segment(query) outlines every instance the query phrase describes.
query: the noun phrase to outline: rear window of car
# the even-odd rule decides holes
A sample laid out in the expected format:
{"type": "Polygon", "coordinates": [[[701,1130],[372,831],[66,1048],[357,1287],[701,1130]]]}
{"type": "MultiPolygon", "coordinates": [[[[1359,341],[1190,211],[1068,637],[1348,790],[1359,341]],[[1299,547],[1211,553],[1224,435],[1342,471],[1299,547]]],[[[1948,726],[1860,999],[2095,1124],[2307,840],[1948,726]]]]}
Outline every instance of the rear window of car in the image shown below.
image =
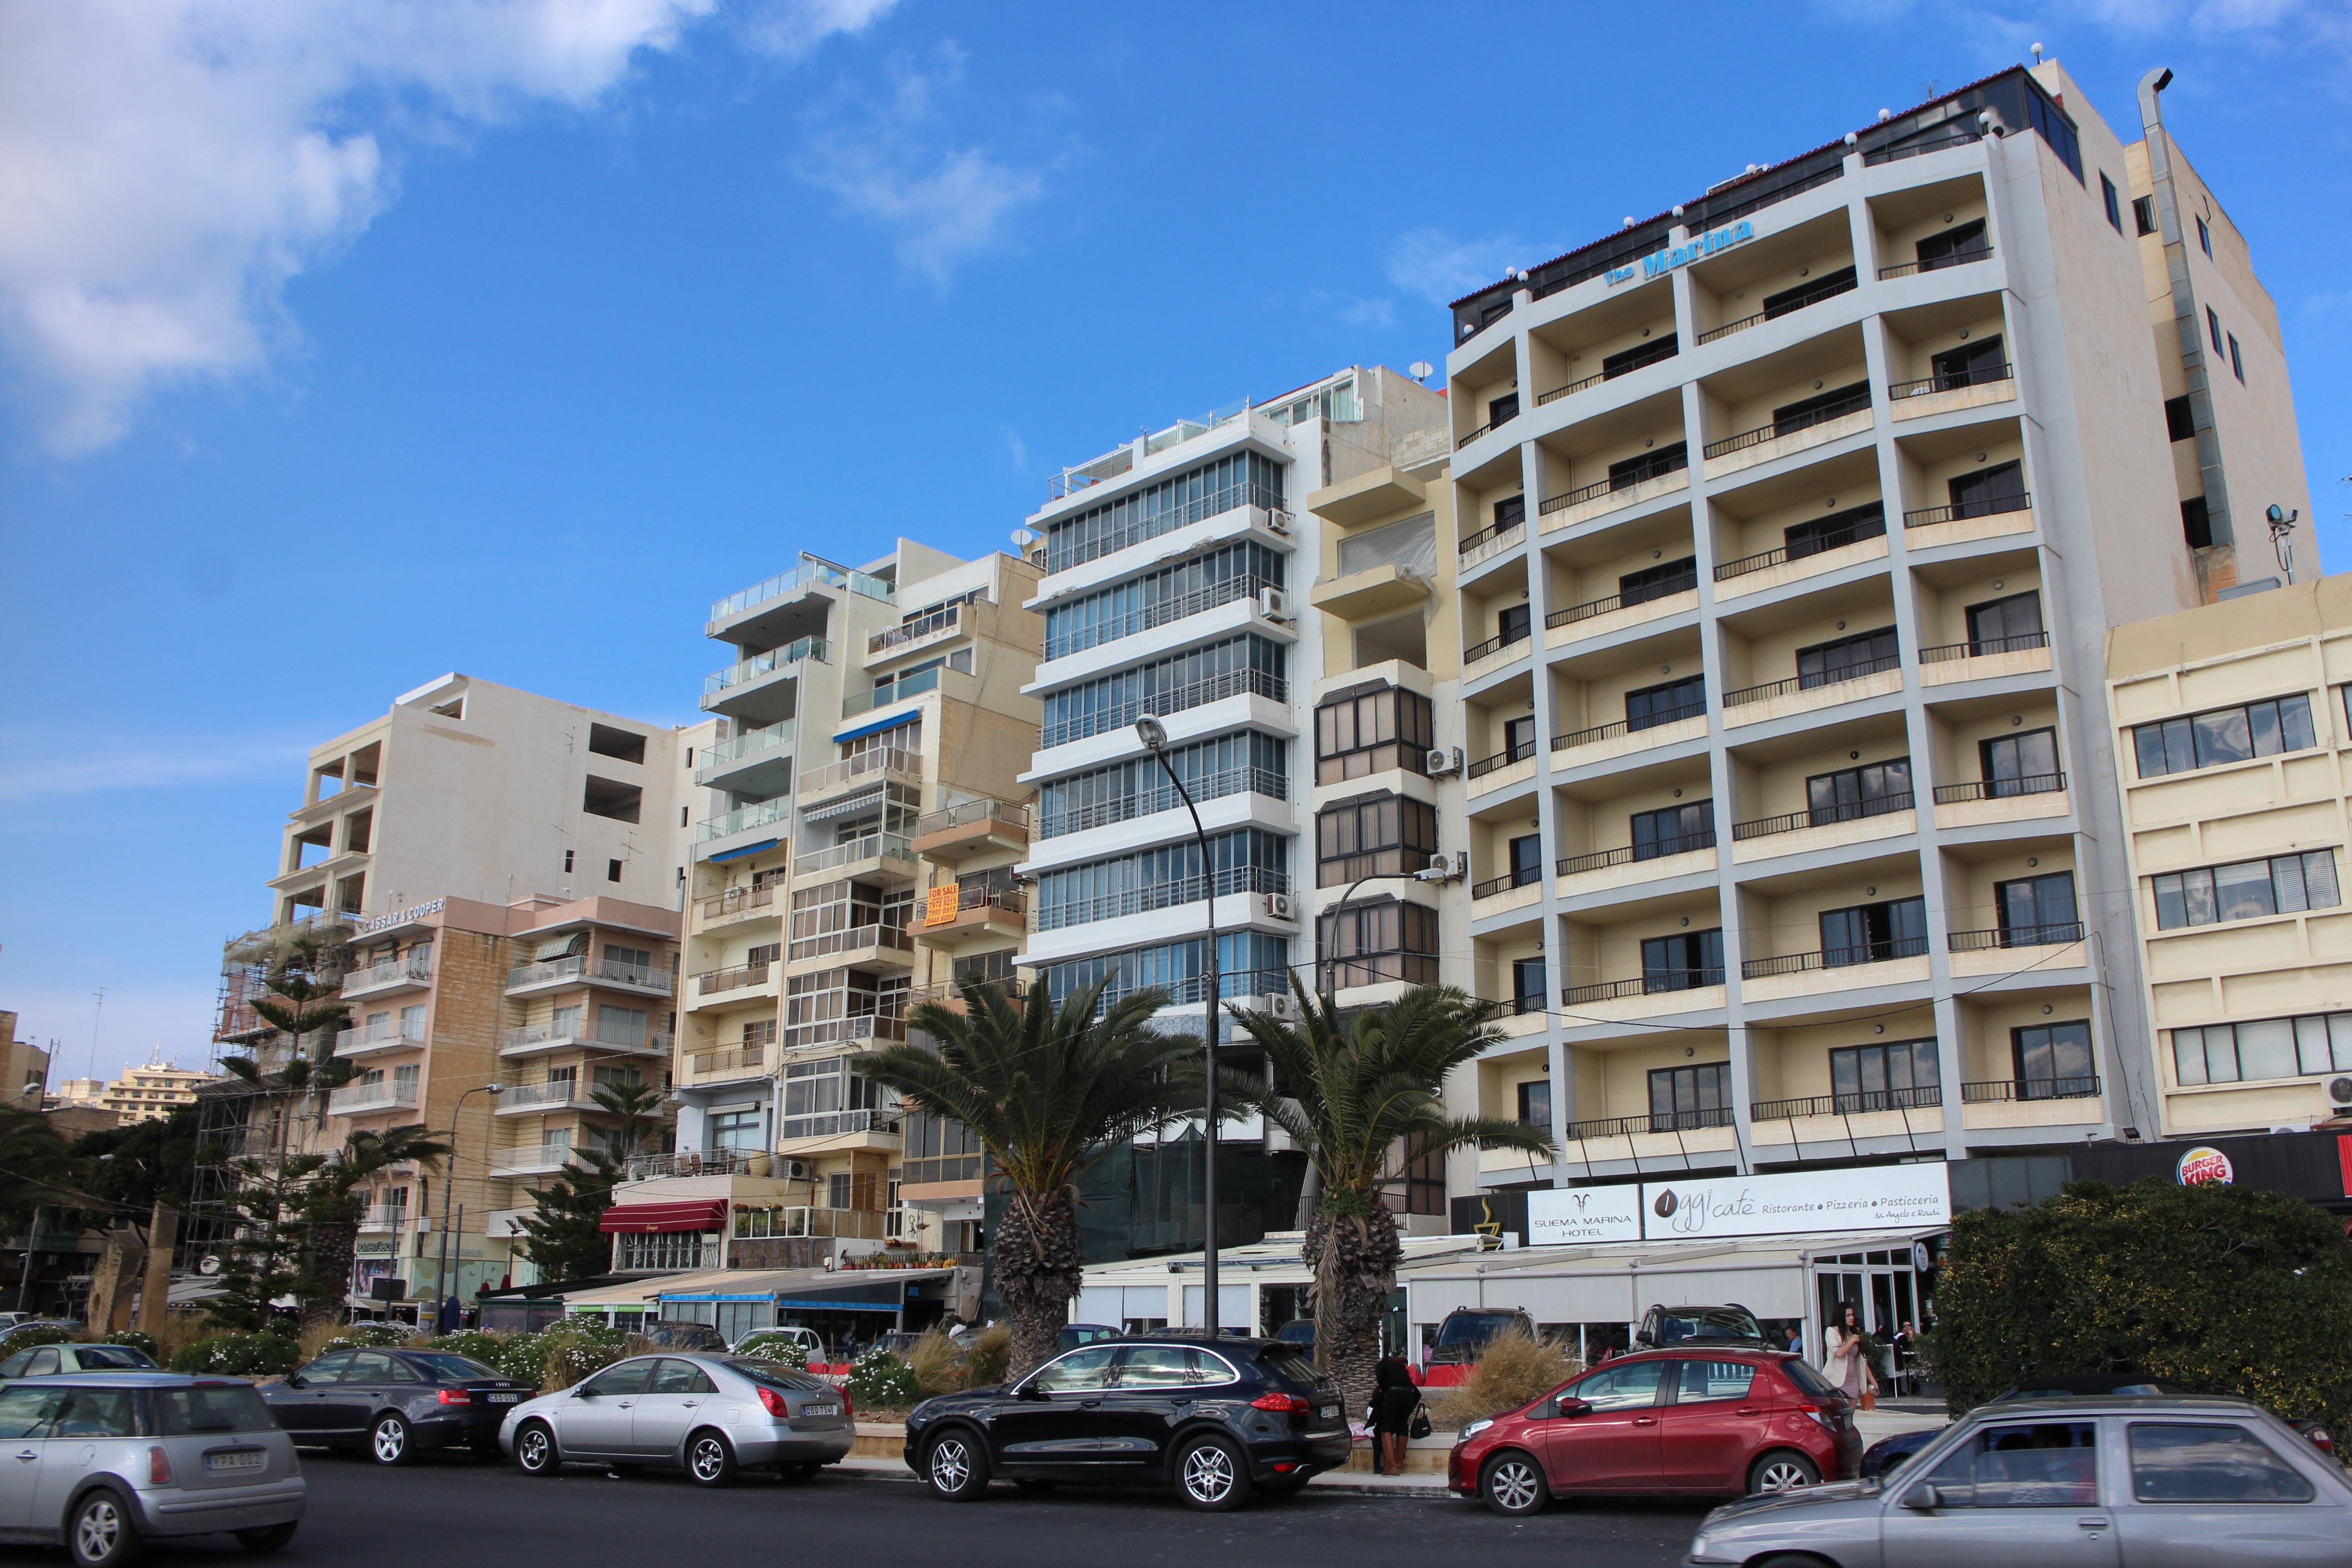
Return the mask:
{"type": "Polygon", "coordinates": [[[1507,1325],[1518,1321],[1515,1313],[1457,1313],[1449,1316],[1441,1326],[1437,1342],[1441,1346],[1482,1342],[1491,1338],[1507,1325]]]}
{"type": "Polygon", "coordinates": [[[110,1369],[153,1370],[158,1365],[151,1357],[132,1347],[121,1346],[84,1346],[79,1352],[78,1358],[82,1370],[107,1370],[110,1369]]]}
{"type": "Polygon", "coordinates": [[[1843,1393],[1840,1389],[1827,1380],[1809,1363],[1798,1358],[1789,1358],[1777,1363],[1780,1372],[1802,1393],[1817,1396],[1843,1393]]]}
{"type": "Polygon", "coordinates": [[[747,1358],[734,1358],[725,1363],[731,1371],[755,1383],[782,1390],[821,1391],[831,1392],[834,1386],[813,1375],[796,1371],[782,1363],[747,1358]]]}
{"type": "Polygon", "coordinates": [[[268,1405],[251,1384],[225,1383],[199,1384],[184,1389],[151,1391],[150,1399],[157,1431],[166,1436],[261,1433],[276,1429],[276,1423],[268,1405]]]}
{"type": "MultiPolygon", "coordinates": [[[[1276,1374],[1301,1385],[1324,1390],[1335,1388],[1335,1384],[1302,1351],[1286,1342],[1277,1342],[1263,1346],[1257,1357],[1259,1363],[1276,1374]]],[[[1221,1368],[1215,1374],[1220,1381],[1223,1375],[1221,1368]]]]}
{"type": "Polygon", "coordinates": [[[436,1377],[465,1379],[500,1379],[504,1375],[484,1363],[459,1354],[446,1352],[408,1353],[403,1359],[436,1377]]]}

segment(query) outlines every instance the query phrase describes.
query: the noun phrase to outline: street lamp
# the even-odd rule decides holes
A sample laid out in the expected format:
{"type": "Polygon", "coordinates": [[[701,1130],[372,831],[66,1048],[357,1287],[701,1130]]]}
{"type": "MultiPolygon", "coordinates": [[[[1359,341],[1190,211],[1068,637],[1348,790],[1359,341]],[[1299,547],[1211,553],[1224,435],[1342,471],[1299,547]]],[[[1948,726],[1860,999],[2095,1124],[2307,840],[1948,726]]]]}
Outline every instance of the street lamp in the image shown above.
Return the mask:
{"type": "Polygon", "coordinates": [[[1218,1136],[1216,1086],[1218,1021],[1221,984],[1214,907],[1215,879],[1212,853],[1195,804],[1166,755],[1166,728],[1158,717],[1145,713],[1135,721],[1136,733],[1158,763],[1190,813],[1202,859],[1207,909],[1207,985],[1204,1010],[1204,1121],[1206,1151],[1204,1162],[1203,1331],[1213,1339],[1218,1336],[1218,1192],[1215,1159],[1218,1136]]]}
{"type": "MultiPolygon", "coordinates": [[[[1393,879],[1424,881],[1434,879],[1424,871],[1390,873],[1374,871],[1360,877],[1347,888],[1341,900],[1331,908],[1330,913],[1335,921],[1334,934],[1336,939],[1337,917],[1345,911],[1357,890],[1368,881],[1377,879],[1393,879]]],[[[1323,984],[1318,988],[1327,996],[1335,994],[1337,987],[1332,983],[1335,959],[1327,955],[1321,962],[1323,984]]],[[[1319,949],[1319,915],[1317,919],[1319,949]]]]}
{"type": "Polygon", "coordinates": [[[495,1099],[506,1087],[497,1082],[466,1089],[458,1097],[453,1109],[449,1137],[448,1166],[444,1178],[444,1207],[441,1222],[441,1235],[436,1282],[443,1294],[438,1314],[441,1332],[454,1331],[456,1324],[446,1321],[456,1316],[455,1297],[449,1289],[450,1247],[449,1228],[457,1121],[465,1100],[474,1093],[486,1093],[495,1099]]]}

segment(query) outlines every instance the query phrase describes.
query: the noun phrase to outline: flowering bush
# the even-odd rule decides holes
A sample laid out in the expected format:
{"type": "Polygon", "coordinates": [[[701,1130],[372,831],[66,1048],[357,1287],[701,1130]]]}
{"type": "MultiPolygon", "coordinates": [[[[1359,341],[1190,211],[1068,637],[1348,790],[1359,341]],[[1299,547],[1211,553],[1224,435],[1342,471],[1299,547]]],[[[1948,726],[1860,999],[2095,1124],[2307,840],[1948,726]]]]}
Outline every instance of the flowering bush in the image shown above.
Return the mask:
{"type": "Polygon", "coordinates": [[[806,1371],[809,1359],[805,1344],[797,1339],[781,1335],[760,1335],[754,1334],[734,1352],[740,1356],[779,1363],[802,1371],[806,1371]]]}
{"type": "Polygon", "coordinates": [[[249,1377],[284,1374],[294,1370],[302,1359],[299,1346],[291,1335],[271,1331],[248,1334],[235,1333],[212,1336],[184,1347],[172,1357],[171,1371],[192,1373],[215,1373],[249,1377]]]}
{"type": "Polygon", "coordinates": [[[894,1354],[879,1351],[870,1352],[854,1365],[845,1384],[850,1395],[859,1411],[911,1409],[927,1396],[914,1370],[894,1354]]]}

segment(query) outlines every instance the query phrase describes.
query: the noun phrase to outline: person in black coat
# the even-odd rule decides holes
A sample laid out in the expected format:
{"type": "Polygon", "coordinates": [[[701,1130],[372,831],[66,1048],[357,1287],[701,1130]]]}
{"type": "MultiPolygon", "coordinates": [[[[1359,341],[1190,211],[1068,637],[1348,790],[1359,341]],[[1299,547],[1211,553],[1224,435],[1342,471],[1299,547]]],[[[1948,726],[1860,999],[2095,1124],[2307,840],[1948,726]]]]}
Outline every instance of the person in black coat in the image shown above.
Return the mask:
{"type": "Polygon", "coordinates": [[[1407,1443],[1414,1413],[1421,1404],[1421,1391],[1412,1381],[1407,1363],[1400,1354],[1385,1356],[1377,1363],[1370,1424],[1375,1442],[1375,1468],[1378,1475],[1403,1475],[1407,1443]]]}

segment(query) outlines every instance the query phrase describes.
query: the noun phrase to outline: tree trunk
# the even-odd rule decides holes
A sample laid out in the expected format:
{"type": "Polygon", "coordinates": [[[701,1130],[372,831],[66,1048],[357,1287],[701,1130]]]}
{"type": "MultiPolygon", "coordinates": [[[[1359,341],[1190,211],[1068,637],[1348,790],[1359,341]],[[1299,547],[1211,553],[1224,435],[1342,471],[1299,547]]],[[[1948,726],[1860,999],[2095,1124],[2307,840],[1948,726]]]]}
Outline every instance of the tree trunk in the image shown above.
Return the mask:
{"type": "Polygon", "coordinates": [[[1374,1195],[1369,1199],[1370,1214],[1360,1215],[1318,1213],[1307,1229],[1302,1256],[1316,1275],[1316,1350],[1318,1364],[1341,1389],[1345,1409],[1352,1421],[1370,1401],[1380,1349],[1381,1322],[1402,1251],[1393,1218],[1374,1195]]]}
{"type": "Polygon", "coordinates": [[[339,1322],[343,1319],[356,1249],[357,1218],[322,1218],[312,1223],[309,1235],[310,1264],[301,1279],[300,1321],[304,1329],[339,1322]]]}
{"type": "Polygon", "coordinates": [[[1081,1281],[1082,1255],[1071,1191],[1066,1188],[1048,1194],[1013,1191],[990,1244],[996,1291],[1004,1304],[1012,1338],[1006,1376],[1008,1385],[1059,1352],[1061,1331],[1081,1281]]]}

